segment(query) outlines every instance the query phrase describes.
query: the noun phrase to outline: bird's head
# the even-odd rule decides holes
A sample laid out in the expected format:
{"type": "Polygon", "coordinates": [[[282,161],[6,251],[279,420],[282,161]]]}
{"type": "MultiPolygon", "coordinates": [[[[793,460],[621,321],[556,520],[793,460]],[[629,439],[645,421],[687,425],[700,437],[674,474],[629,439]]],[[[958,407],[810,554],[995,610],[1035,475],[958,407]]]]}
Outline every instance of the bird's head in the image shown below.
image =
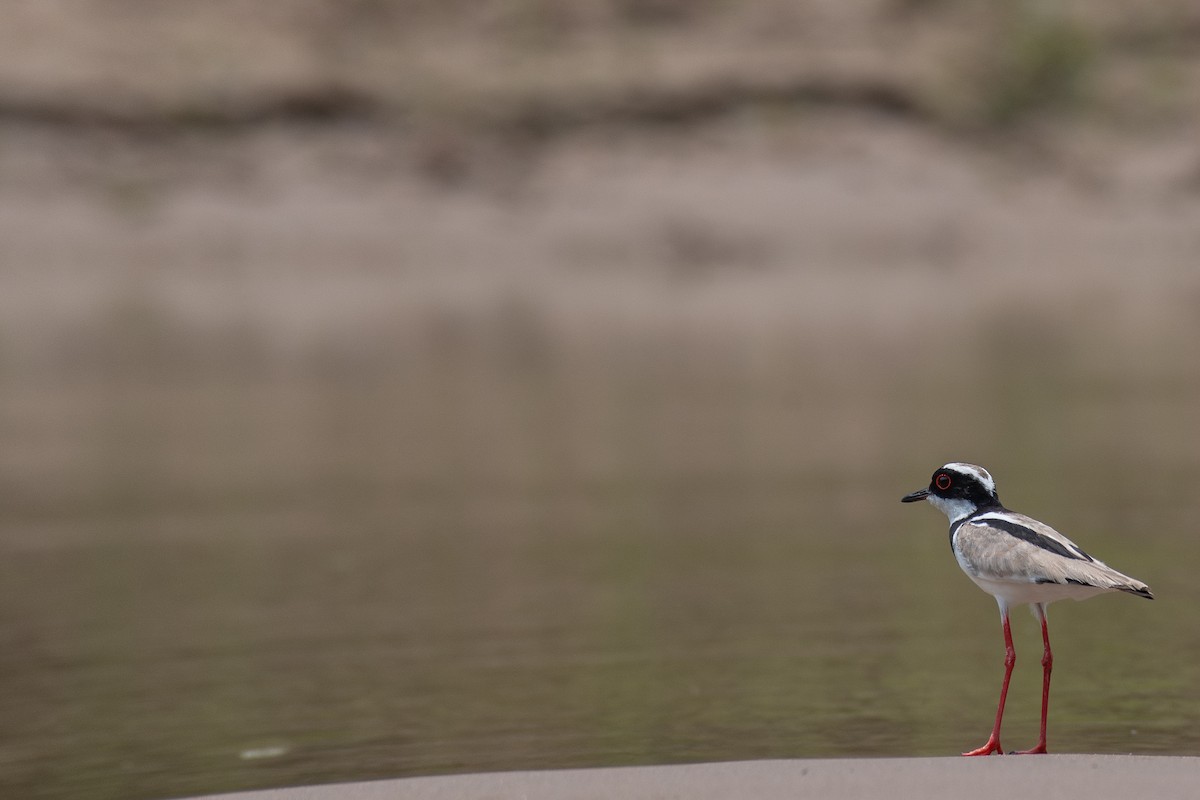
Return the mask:
{"type": "Polygon", "coordinates": [[[994,480],[987,470],[979,466],[961,462],[950,462],[935,470],[928,486],[904,496],[901,501],[906,503],[927,500],[948,516],[951,522],[955,522],[984,508],[1000,506],[994,480]]]}

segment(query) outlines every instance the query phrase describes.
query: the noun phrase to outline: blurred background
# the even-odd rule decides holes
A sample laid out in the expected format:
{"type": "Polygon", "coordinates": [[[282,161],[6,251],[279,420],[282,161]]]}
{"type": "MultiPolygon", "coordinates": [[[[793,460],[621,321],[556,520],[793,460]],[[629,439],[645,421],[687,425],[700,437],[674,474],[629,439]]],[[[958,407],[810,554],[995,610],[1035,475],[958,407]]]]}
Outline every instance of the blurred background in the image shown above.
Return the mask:
{"type": "MultiPolygon", "coordinates": [[[[1052,751],[1195,754],[1200,747],[1200,635],[1196,623],[1200,446],[1200,8],[1192,0],[988,3],[983,0],[440,0],[43,0],[0,10],[0,791],[11,798],[159,798],[260,787],[467,771],[778,757],[950,755],[983,742],[992,719],[1004,652],[994,603],[958,571],[938,512],[897,502],[948,459],[987,465],[1008,505],[1044,519],[1157,592],[1154,603],[1119,595],[1053,607],[1052,751]]],[[[1037,732],[1040,644],[1036,624],[1016,615],[1017,664],[1003,741],[1028,748],[1037,732]]]]}

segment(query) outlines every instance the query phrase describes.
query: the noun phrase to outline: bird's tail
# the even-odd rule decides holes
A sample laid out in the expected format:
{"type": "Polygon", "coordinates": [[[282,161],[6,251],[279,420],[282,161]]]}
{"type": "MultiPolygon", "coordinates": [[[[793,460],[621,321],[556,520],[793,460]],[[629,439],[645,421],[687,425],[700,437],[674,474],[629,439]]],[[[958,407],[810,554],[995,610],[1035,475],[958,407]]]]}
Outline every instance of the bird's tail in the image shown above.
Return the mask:
{"type": "Polygon", "coordinates": [[[1086,562],[1071,561],[1069,565],[1071,569],[1066,578],[1066,582],[1092,586],[1109,591],[1119,591],[1139,596],[1148,599],[1154,599],[1154,596],[1147,584],[1120,572],[1099,561],[1086,562]]]}
{"type": "Polygon", "coordinates": [[[1130,578],[1128,583],[1124,585],[1119,585],[1115,587],[1118,590],[1148,599],[1155,599],[1148,585],[1130,578]]]}

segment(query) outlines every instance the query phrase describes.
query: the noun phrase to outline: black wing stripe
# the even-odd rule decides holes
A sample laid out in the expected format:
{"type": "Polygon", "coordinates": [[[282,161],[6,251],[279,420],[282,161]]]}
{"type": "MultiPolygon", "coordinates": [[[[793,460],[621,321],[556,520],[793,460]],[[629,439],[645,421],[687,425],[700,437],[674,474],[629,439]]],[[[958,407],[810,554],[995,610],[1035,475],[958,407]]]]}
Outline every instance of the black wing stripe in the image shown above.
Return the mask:
{"type": "Polygon", "coordinates": [[[1081,550],[1071,548],[1056,540],[1039,533],[1031,528],[1008,520],[990,518],[981,520],[976,520],[974,524],[983,524],[1003,531],[1017,538],[1041,548],[1067,558],[1092,562],[1092,558],[1081,550]]]}
{"type": "Polygon", "coordinates": [[[1097,588],[1094,584],[1090,584],[1084,581],[1071,578],[1066,578],[1064,582],[1061,582],[1051,578],[1039,578],[1034,580],[1034,583],[1039,584],[1058,584],[1062,583],[1083,586],[1091,586],[1097,588]]]}

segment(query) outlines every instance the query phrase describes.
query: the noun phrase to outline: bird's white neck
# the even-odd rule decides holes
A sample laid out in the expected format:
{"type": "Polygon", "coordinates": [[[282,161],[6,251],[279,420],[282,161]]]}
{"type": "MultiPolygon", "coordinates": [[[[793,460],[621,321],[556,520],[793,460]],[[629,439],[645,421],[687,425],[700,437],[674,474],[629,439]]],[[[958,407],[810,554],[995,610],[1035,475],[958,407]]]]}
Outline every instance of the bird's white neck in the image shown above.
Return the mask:
{"type": "Polygon", "coordinates": [[[973,502],[960,498],[950,499],[939,497],[935,495],[929,495],[927,500],[947,516],[952,524],[961,520],[976,512],[978,508],[973,502]]]}

